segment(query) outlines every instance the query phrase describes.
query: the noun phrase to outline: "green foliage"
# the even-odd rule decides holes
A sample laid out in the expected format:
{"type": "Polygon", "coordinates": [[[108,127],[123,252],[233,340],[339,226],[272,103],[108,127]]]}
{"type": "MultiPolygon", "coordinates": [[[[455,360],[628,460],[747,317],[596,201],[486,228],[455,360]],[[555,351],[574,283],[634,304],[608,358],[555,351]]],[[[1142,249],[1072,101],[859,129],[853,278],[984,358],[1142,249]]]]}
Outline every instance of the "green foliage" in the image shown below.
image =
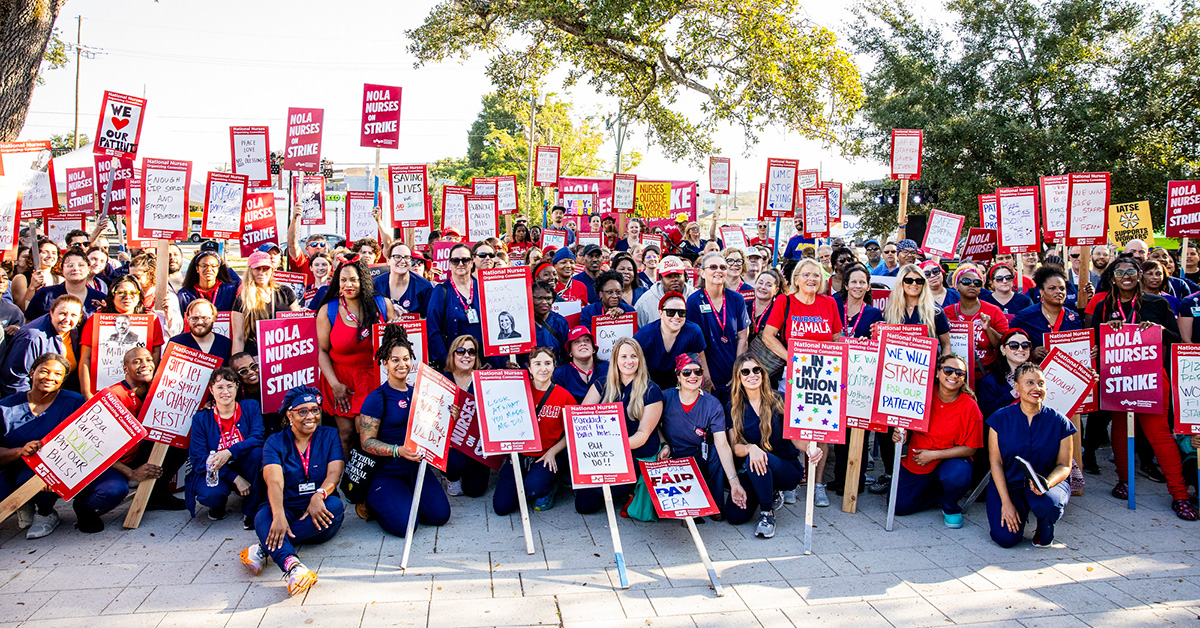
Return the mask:
{"type": "MultiPolygon", "coordinates": [[[[54,134],[50,136],[50,141],[53,148],[74,148],[74,131],[69,131],[63,134],[54,134]]],[[[81,133],[79,137],[79,146],[83,146],[89,143],[90,139],[86,133],[81,133]]]]}
{"type": "Polygon", "coordinates": [[[720,122],[741,126],[749,147],[769,124],[854,152],[857,146],[844,135],[864,97],[857,67],[832,32],[800,18],[798,0],[696,0],[687,3],[652,0],[595,0],[583,3],[558,0],[444,0],[430,12],[423,25],[406,33],[419,65],[482,52],[489,56],[488,73],[501,94],[523,99],[557,67],[567,70],[566,87],[584,81],[620,102],[626,122],[634,126],[646,124],[649,136],[670,157],[698,162],[714,152],[711,137],[720,122]],[[688,95],[701,97],[695,117],[683,113],[688,95]]]}
{"type": "Polygon", "coordinates": [[[51,36],[45,51],[42,57],[42,66],[39,71],[36,84],[40,85],[44,84],[44,80],[42,76],[43,72],[60,68],[66,65],[70,60],[67,54],[67,46],[60,37],[59,30],[55,28],[51,36]]]}

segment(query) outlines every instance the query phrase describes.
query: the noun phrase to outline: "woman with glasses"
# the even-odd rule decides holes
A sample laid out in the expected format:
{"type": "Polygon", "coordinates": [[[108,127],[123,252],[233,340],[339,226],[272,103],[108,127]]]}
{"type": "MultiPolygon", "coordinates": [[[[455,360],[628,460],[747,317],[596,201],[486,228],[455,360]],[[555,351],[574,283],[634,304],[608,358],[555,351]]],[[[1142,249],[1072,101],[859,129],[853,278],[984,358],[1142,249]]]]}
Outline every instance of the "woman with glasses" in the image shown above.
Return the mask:
{"type": "Polygon", "coordinates": [[[1041,296],[1040,302],[1017,312],[1010,322],[1010,328],[1019,328],[1028,334],[1033,347],[1032,360],[1039,363],[1044,359],[1048,352],[1043,341],[1044,333],[1083,329],[1083,319],[1078,313],[1064,306],[1067,295],[1067,276],[1060,267],[1048,264],[1041,267],[1035,274],[1033,280],[1041,296]]]}
{"type": "Polygon", "coordinates": [[[627,253],[618,253],[612,258],[611,269],[620,274],[623,280],[623,290],[620,301],[632,308],[647,290],[641,285],[637,275],[637,266],[632,256],[627,253]]]}
{"type": "Polygon", "coordinates": [[[1016,276],[1011,266],[998,263],[991,266],[987,273],[985,288],[981,293],[979,298],[983,301],[997,306],[1006,316],[1010,323],[1018,312],[1033,305],[1032,299],[1020,291],[1014,291],[1014,283],[1016,276]]]}
{"type": "Polygon", "coordinates": [[[621,274],[615,271],[603,271],[595,278],[595,286],[600,300],[583,308],[580,317],[580,325],[592,330],[592,319],[599,317],[616,317],[626,313],[637,311],[621,298],[624,291],[624,280],[621,274]]]}
{"type": "Polygon", "coordinates": [[[648,289],[656,283],[659,279],[657,271],[657,267],[661,257],[661,252],[658,246],[652,244],[646,246],[640,250],[640,254],[635,254],[635,257],[639,262],[640,271],[638,275],[643,287],[648,289]]]}
{"type": "Polygon", "coordinates": [[[209,509],[208,518],[214,521],[225,519],[228,498],[236,491],[242,498],[243,527],[252,530],[254,519],[261,504],[262,452],[264,441],[264,430],[258,401],[250,399],[237,401],[240,378],[234,368],[223,366],[213,371],[208,387],[213,403],[211,408],[201,410],[194,415],[191,425],[188,452],[193,472],[187,478],[185,501],[193,517],[197,501],[209,509]],[[215,471],[218,478],[215,487],[208,484],[205,471],[215,471]]]}
{"type": "MultiPolygon", "coordinates": [[[[131,276],[126,275],[118,278],[112,284],[104,306],[97,313],[134,314],[146,314],[143,294],[138,281],[131,276]]],[[[88,318],[84,324],[80,338],[80,349],[77,363],[80,391],[86,398],[90,398],[97,392],[95,375],[92,371],[92,354],[95,349],[92,327],[97,319],[93,316],[88,318]]],[[[151,322],[145,349],[150,350],[156,364],[161,356],[161,347],[165,343],[163,327],[160,319],[156,315],[151,322]]],[[[73,356],[67,355],[68,361],[73,361],[73,356]]]]}
{"type": "Polygon", "coordinates": [[[376,277],[373,281],[375,293],[390,300],[399,313],[416,313],[424,316],[426,312],[425,307],[428,301],[429,294],[433,287],[431,283],[413,271],[413,257],[411,249],[401,241],[394,241],[388,248],[388,261],[389,273],[376,277]]]}
{"type": "Polygon", "coordinates": [[[85,317],[92,314],[105,303],[105,293],[88,286],[90,271],[89,263],[85,251],[77,246],[65,250],[60,259],[60,268],[63,282],[58,284],[41,288],[31,299],[25,310],[25,315],[30,321],[47,313],[55,299],[64,294],[73,295],[83,303],[85,317]]]}
{"type": "Polygon", "coordinates": [[[927,288],[936,306],[944,309],[958,302],[961,296],[955,289],[944,286],[944,273],[939,263],[935,261],[930,260],[923,262],[919,265],[927,281],[927,288]]]}
{"type": "MultiPolygon", "coordinates": [[[[553,283],[539,281],[535,281],[532,288],[532,298],[534,318],[536,346],[553,348],[556,360],[565,359],[565,348],[569,330],[568,324],[565,318],[552,310],[556,297],[553,283]]],[[[528,363],[528,355],[519,362],[528,363]]]]}
{"type": "Polygon", "coordinates": [[[651,380],[662,390],[672,388],[678,383],[675,368],[675,358],[685,353],[700,353],[705,350],[706,342],[701,328],[694,322],[687,320],[687,301],[681,292],[668,292],[659,301],[659,319],[652,321],[639,329],[633,338],[644,351],[644,362],[643,369],[647,371],[651,380]]]}
{"type": "Polygon", "coordinates": [[[741,249],[727,248],[720,252],[728,268],[725,274],[725,284],[726,288],[742,295],[745,301],[746,295],[753,293],[753,287],[744,281],[747,260],[745,252],[741,249]]]}
{"type": "MultiPolygon", "coordinates": [[[[967,381],[967,361],[954,354],[942,355],[937,361],[935,371],[936,390],[929,416],[929,428],[924,432],[911,432],[907,456],[902,460],[897,487],[895,514],[902,516],[919,512],[937,503],[941,506],[945,526],[955,530],[963,526],[962,509],[958,503],[972,486],[972,454],[984,445],[982,434],[982,415],[967,381]]],[[[907,430],[895,429],[892,438],[894,444],[903,444],[907,430]]]]}
{"type": "MultiPolygon", "coordinates": [[[[476,339],[477,343],[482,344],[481,317],[477,282],[473,275],[475,258],[467,244],[456,244],[449,254],[450,278],[434,287],[430,293],[427,314],[429,349],[429,363],[434,364],[446,364],[449,356],[446,340],[466,335],[476,339]]],[[[491,254],[491,247],[485,246],[485,253],[491,254]]]]}
{"type": "Polygon", "coordinates": [[[996,360],[996,349],[1002,336],[1009,331],[1009,323],[1007,318],[997,306],[980,300],[979,296],[984,282],[981,272],[973,264],[961,263],[953,275],[953,281],[957,288],[961,299],[944,310],[949,321],[962,321],[971,323],[975,338],[976,369],[980,372],[984,371],[996,360]]]}
{"type": "Polygon", "coordinates": [[[290,287],[278,284],[275,279],[271,255],[257,250],[248,259],[249,276],[242,284],[234,301],[231,316],[231,339],[233,343],[233,353],[244,351],[256,355],[258,339],[257,326],[258,321],[274,319],[276,314],[281,311],[298,311],[300,307],[296,296],[290,287]]]}
{"type": "Polygon", "coordinates": [[[183,285],[178,294],[181,310],[187,311],[190,301],[202,298],[212,303],[218,312],[232,312],[237,289],[226,265],[217,253],[205,250],[192,259],[185,276],[183,285]]]}
{"type": "Polygon", "coordinates": [[[617,252],[629,252],[641,243],[641,236],[644,230],[642,221],[637,218],[629,218],[625,225],[626,237],[616,241],[614,250],[617,252]]]}
{"type": "Polygon", "coordinates": [[[744,299],[740,293],[727,287],[726,273],[731,272],[726,260],[736,257],[727,253],[713,252],[705,255],[700,262],[701,288],[687,298],[688,320],[698,326],[707,342],[706,349],[699,356],[700,364],[708,374],[702,381],[722,408],[728,402],[733,378],[733,364],[737,356],[745,352],[748,344],[749,320],[744,299]]]}
{"type": "MultiPolygon", "coordinates": [[[[474,336],[460,335],[451,342],[445,364],[445,375],[455,383],[459,390],[455,400],[462,414],[469,415],[477,413],[477,406],[473,386],[473,372],[482,367],[481,354],[481,343],[474,336]]],[[[480,497],[486,493],[491,468],[452,447],[447,456],[447,469],[444,475],[447,481],[447,491],[450,496],[465,495],[469,497],[480,497]]]]}

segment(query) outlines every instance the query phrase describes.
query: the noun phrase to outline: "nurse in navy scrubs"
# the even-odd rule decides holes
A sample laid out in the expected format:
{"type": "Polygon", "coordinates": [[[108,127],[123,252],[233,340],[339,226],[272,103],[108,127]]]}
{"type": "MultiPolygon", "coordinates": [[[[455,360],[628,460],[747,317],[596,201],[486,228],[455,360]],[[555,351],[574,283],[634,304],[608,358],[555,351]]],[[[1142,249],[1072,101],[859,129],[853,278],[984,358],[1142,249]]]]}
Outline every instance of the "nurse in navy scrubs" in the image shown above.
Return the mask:
{"type": "Polygon", "coordinates": [[[1035,273],[1033,280],[1041,296],[1040,302],[1019,311],[1010,322],[1010,328],[1020,329],[1027,333],[1032,343],[1033,351],[1032,358],[1036,363],[1044,359],[1048,352],[1044,345],[1043,335],[1052,331],[1082,330],[1083,319],[1077,312],[1065,306],[1067,294],[1067,276],[1061,268],[1051,265],[1040,267],[1035,273]]]}
{"type": "Polygon", "coordinates": [[[659,318],[640,328],[633,338],[644,351],[646,369],[652,381],[661,389],[668,389],[677,386],[677,377],[675,369],[675,359],[680,355],[687,353],[703,353],[707,347],[703,333],[697,324],[687,320],[687,303],[683,294],[679,292],[668,292],[659,301],[659,318]]]}
{"type": "Polygon", "coordinates": [[[449,256],[450,279],[434,287],[429,294],[427,317],[429,348],[429,363],[436,365],[445,364],[448,355],[447,342],[466,334],[476,339],[477,345],[482,347],[482,335],[480,305],[477,282],[472,275],[474,268],[474,257],[469,246],[464,243],[453,246],[449,256]]]}
{"type": "Polygon", "coordinates": [[[687,298],[687,320],[698,325],[707,341],[706,350],[699,358],[705,373],[704,382],[722,407],[729,401],[731,383],[733,376],[733,363],[736,357],[745,352],[748,341],[749,318],[747,314],[745,301],[740,293],[726,287],[726,275],[730,270],[724,254],[718,252],[706,254],[702,259],[700,266],[704,287],[687,298]]]}
{"type": "Polygon", "coordinates": [[[621,274],[615,271],[605,271],[598,275],[594,283],[598,297],[598,301],[593,302],[582,309],[579,323],[586,328],[592,329],[592,319],[605,316],[616,317],[628,312],[635,312],[634,308],[622,300],[624,282],[621,274]]]}
{"type": "Polygon", "coordinates": [[[390,272],[374,278],[373,282],[376,294],[389,299],[402,313],[414,313],[425,315],[430,293],[433,288],[433,284],[413,271],[413,258],[411,249],[399,239],[389,245],[387,261],[390,272]]]}
{"type": "Polygon", "coordinates": [[[590,331],[581,326],[570,329],[565,345],[570,361],[554,370],[553,382],[565,389],[575,398],[576,403],[582,402],[592,385],[604,380],[608,373],[609,363],[595,359],[596,345],[590,331]]]}
{"type": "Polygon", "coordinates": [[[190,431],[189,454],[192,471],[187,480],[185,501],[194,517],[196,501],[209,508],[209,518],[214,521],[224,519],[229,496],[235,491],[243,497],[242,508],[245,529],[252,529],[254,518],[261,504],[262,452],[264,440],[264,431],[259,403],[253,399],[237,400],[240,380],[236,371],[227,365],[214,370],[210,378],[209,389],[214,403],[212,408],[201,410],[194,415],[190,431]],[[205,471],[212,451],[212,465],[217,469],[219,479],[216,486],[207,486],[205,471]]]}
{"type": "Polygon", "coordinates": [[[345,465],[341,443],[336,427],[321,426],[321,392],[314,387],[301,386],[288,390],[280,409],[288,421],[288,428],[266,439],[263,452],[263,474],[268,503],[259,510],[254,523],[259,542],[240,552],[241,560],[252,574],[259,575],[269,557],[287,576],[289,594],[296,595],[316,584],[317,574],[299,561],[294,545],[304,543],[322,543],[331,539],[341,527],[344,513],[343,502],[335,493],[345,465]]]}

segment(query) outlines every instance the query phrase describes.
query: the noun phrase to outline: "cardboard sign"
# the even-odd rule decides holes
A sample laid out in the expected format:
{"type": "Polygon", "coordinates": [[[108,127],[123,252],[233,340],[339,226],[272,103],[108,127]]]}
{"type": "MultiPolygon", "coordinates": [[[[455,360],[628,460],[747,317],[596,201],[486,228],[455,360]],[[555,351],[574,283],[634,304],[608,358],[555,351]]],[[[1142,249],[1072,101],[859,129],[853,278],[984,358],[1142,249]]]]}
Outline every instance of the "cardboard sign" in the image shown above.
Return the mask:
{"type": "Polygon", "coordinates": [[[729,194],[730,190],[730,179],[731,163],[730,158],[718,157],[710,157],[709,166],[709,177],[710,193],[715,194],[729,194]]]}
{"type": "Polygon", "coordinates": [[[360,132],[360,146],[370,148],[382,148],[393,149],[398,148],[401,95],[403,89],[399,87],[370,84],[364,84],[362,112],[360,132]]]}
{"type": "Polygon", "coordinates": [[[557,146],[544,146],[538,145],[535,150],[535,162],[534,185],[542,187],[557,187],[560,175],[560,157],[561,149],[557,146]]]}
{"type": "Polygon", "coordinates": [[[428,226],[428,214],[431,205],[429,195],[428,172],[427,165],[388,165],[388,175],[390,183],[391,215],[392,226],[402,228],[424,226],[428,226]]]}
{"type": "Polygon", "coordinates": [[[1040,248],[1040,231],[1038,227],[1038,187],[1019,187],[1017,188],[1004,188],[996,190],[999,246],[999,252],[1003,254],[1013,253],[1038,252],[1040,248]]]}
{"type": "Polygon", "coordinates": [[[823,182],[819,185],[828,192],[829,206],[829,221],[830,225],[836,225],[841,223],[842,219],[842,205],[843,183],[823,182]]]}
{"type": "Polygon", "coordinates": [[[301,317],[264,320],[257,321],[258,355],[261,377],[261,401],[264,412],[278,412],[287,391],[301,385],[317,387],[320,377],[315,316],[306,315],[301,317]]]}
{"type": "Polygon", "coordinates": [[[208,172],[206,183],[205,210],[203,217],[201,237],[223,239],[236,238],[240,237],[242,217],[245,207],[248,179],[246,175],[233,174],[221,172],[208,172]]]}
{"type": "Polygon", "coordinates": [[[923,130],[893,129],[891,135],[891,178],[897,180],[920,180],[923,146],[923,130]]]}
{"type": "Polygon", "coordinates": [[[511,355],[531,351],[536,345],[532,300],[532,280],[530,267],[521,266],[478,270],[478,287],[481,306],[484,356],[511,355]]]}
{"type": "Polygon", "coordinates": [[[1175,434],[1200,434],[1200,344],[1172,344],[1172,395],[1175,414],[1175,434]]]}
{"type": "Polygon", "coordinates": [[[189,228],[189,205],[188,200],[192,163],[188,161],[157,159],[143,159],[142,178],[140,224],[142,236],[155,239],[186,240],[189,228]]]}
{"type": "Polygon", "coordinates": [[[11,142],[0,142],[0,174],[6,178],[13,191],[21,193],[21,202],[20,220],[44,217],[47,213],[55,213],[58,209],[57,190],[54,174],[51,145],[47,139],[43,141],[11,142]]]}
{"type": "Polygon", "coordinates": [[[932,402],[935,360],[938,350],[937,339],[884,330],[880,337],[878,360],[879,368],[874,397],[872,423],[881,424],[923,432],[928,430],[929,419],[928,410],[932,402]]]}
{"type": "Polygon", "coordinates": [[[1167,188],[1167,201],[1165,234],[1167,238],[1200,237],[1200,181],[1169,181],[1167,188]]]}
{"type": "Polygon", "coordinates": [[[533,452],[539,452],[543,450],[537,419],[533,415],[534,407],[531,385],[527,373],[517,370],[474,370],[473,376],[480,421],[480,435],[483,451],[486,455],[533,452]]]}
{"type": "Polygon", "coordinates": [[[950,330],[948,334],[952,353],[966,360],[968,375],[968,384],[974,385],[977,359],[976,351],[977,341],[977,333],[973,321],[949,320],[950,330]]]}
{"type": "Polygon", "coordinates": [[[1081,410],[1085,399],[1094,391],[1095,383],[1091,369],[1073,358],[1059,348],[1052,349],[1040,365],[1046,382],[1047,395],[1044,404],[1068,418],[1081,410]]]}
{"type": "Polygon", "coordinates": [[[996,253],[997,239],[996,231],[992,229],[972,228],[968,230],[967,240],[961,258],[965,260],[988,262],[994,259],[996,253]]]}
{"type": "Polygon", "coordinates": [[[278,228],[274,200],[274,193],[270,192],[247,194],[245,198],[244,223],[240,237],[240,250],[242,257],[247,258],[264,243],[279,243],[278,228]]]}
{"type": "Polygon", "coordinates": [[[35,455],[22,458],[47,485],[53,491],[65,500],[69,500],[136,445],[146,436],[146,430],[111,391],[99,391],[79,409],[41,440],[42,446],[35,455]]]}
{"type": "Polygon", "coordinates": [[[846,414],[845,424],[852,428],[867,429],[879,432],[887,431],[886,425],[875,425],[870,422],[874,405],[875,382],[878,371],[878,340],[844,337],[843,340],[848,346],[847,361],[846,414]]]}
{"type": "Polygon", "coordinates": [[[136,158],[146,103],[144,99],[105,90],[102,102],[100,119],[94,139],[93,153],[130,161],[136,158]]]}
{"type": "Polygon", "coordinates": [[[147,431],[149,440],[183,448],[188,446],[192,418],[208,391],[209,382],[212,372],[223,363],[221,358],[174,343],[168,342],[144,403],[140,411],[139,419],[147,431]]]}
{"type": "Polygon", "coordinates": [[[679,519],[717,514],[720,510],[709,492],[705,478],[693,457],[648,462],[643,460],[639,462],[656,511],[660,518],[679,519]]]}
{"type": "Polygon", "coordinates": [[[725,248],[747,249],[748,245],[748,241],[744,230],[741,226],[735,225],[724,225],[719,228],[722,240],[724,243],[725,248]]]}
{"type": "Polygon", "coordinates": [[[966,217],[934,209],[929,214],[926,231],[921,250],[930,255],[940,257],[953,258],[957,251],[957,245],[966,217]]]}
{"type": "Polygon", "coordinates": [[[245,175],[248,179],[247,185],[252,188],[271,187],[271,166],[269,142],[269,129],[265,126],[230,126],[231,159],[233,174],[245,175]]]}
{"type": "Polygon", "coordinates": [[[301,225],[325,225],[326,201],[325,178],[319,175],[308,175],[301,178],[296,179],[299,188],[295,197],[300,208],[301,225]]]}
{"type": "MultiPolygon", "coordinates": [[[[1057,348],[1081,364],[1087,365],[1090,369],[1093,362],[1091,351],[1095,347],[1094,330],[1089,329],[1055,332],[1048,332],[1043,335],[1043,343],[1048,350],[1057,348]]],[[[1093,412],[1100,409],[1095,394],[1095,387],[1093,386],[1084,399],[1078,412],[1093,412]]],[[[1093,380],[1096,374],[1092,374],[1093,380]]]]}
{"type": "Polygon", "coordinates": [[[997,203],[996,195],[994,194],[982,194],[978,195],[979,214],[979,223],[982,228],[992,230],[998,230],[997,203]]]}
{"type": "Polygon", "coordinates": [[[1039,182],[1043,209],[1044,227],[1044,240],[1048,243],[1057,243],[1062,241],[1065,236],[1066,229],[1069,180],[1068,174],[1058,176],[1041,176],[1039,182]]]}
{"type": "Polygon", "coordinates": [[[612,205],[613,209],[619,212],[628,212],[634,210],[635,206],[635,197],[637,182],[637,176],[632,174],[622,174],[618,173],[613,175],[613,188],[612,205]]]}
{"type": "Polygon", "coordinates": [[[569,405],[564,408],[564,422],[573,488],[580,488],[606,484],[628,484],[636,481],[636,474],[629,446],[623,404],[611,403],[586,406],[569,405]]]}
{"type": "Polygon", "coordinates": [[[65,243],[66,236],[70,231],[78,229],[82,230],[86,228],[86,219],[83,217],[47,217],[43,219],[43,228],[45,235],[57,244],[61,246],[65,243]]]}
{"type": "Polygon", "coordinates": [[[828,191],[820,188],[803,189],[803,204],[804,208],[803,221],[803,233],[805,238],[824,238],[829,237],[828,191]]]}
{"type": "Polygon", "coordinates": [[[616,317],[604,315],[592,317],[592,335],[597,345],[596,358],[602,361],[609,361],[614,345],[618,339],[627,337],[632,338],[637,330],[637,312],[628,312],[616,317]]]}
{"type": "Polygon", "coordinates": [[[323,109],[305,108],[289,108],[286,132],[286,147],[283,166],[283,170],[306,172],[318,172],[320,168],[320,161],[323,126],[323,109]]]}
{"type": "Polygon", "coordinates": [[[545,249],[552,246],[556,249],[560,249],[566,246],[567,240],[567,230],[548,228],[542,230],[542,236],[541,247],[545,249]]]}
{"type": "Polygon", "coordinates": [[[445,472],[448,454],[450,429],[457,388],[453,382],[425,363],[414,363],[417,374],[413,390],[405,447],[410,452],[419,453],[432,465],[445,472]]]}
{"type": "Polygon", "coordinates": [[[792,216],[799,199],[799,191],[796,180],[798,168],[798,160],[769,158],[767,168],[763,217],[768,218],[780,218],[792,216]]]}
{"type": "Polygon", "coordinates": [[[84,167],[82,168],[66,168],[67,186],[67,205],[65,211],[60,212],[60,215],[72,215],[77,216],[94,214],[95,210],[94,177],[94,167],[84,167]]]}
{"type": "Polygon", "coordinates": [[[848,385],[848,346],[843,343],[820,342],[793,339],[789,344],[786,374],[787,388],[783,437],[843,445],[846,440],[841,418],[846,415],[846,389],[848,385]]]}
{"type": "Polygon", "coordinates": [[[379,238],[379,228],[373,213],[375,205],[374,193],[369,191],[347,191],[346,196],[346,238],[348,242],[354,242],[363,238],[379,238]]]}
{"type": "Polygon", "coordinates": [[[444,232],[448,229],[453,229],[464,238],[468,236],[467,221],[467,198],[473,191],[471,187],[453,186],[442,186],[442,215],[440,228],[444,232]]]}
{"type": "Polygon", "coordinates": [[[128,185],[129,195],[129,208],[127,216],[126,233],[128,249],[154,249],[156,242],[153,238],[144,237],[140,226],[141,222],[142,175],[140,168],[135,168],[133,176],[128,185]]]}
{"type": "Polygon", "coordinates": [[[1133,239],[1140,239],[1149,247],[1153,247],[1155,243],[1154,231],[1151,218],[1149,201],[1110,205],[1108,209],[1108,220],[1113,229],[1109,238],[1123,248],[1133,239]]]}
{"type": "MultiPolygon", "coordinates": [[[[115,170],[115,179],[107,196],[108,212],[109,216],[123,216],[128,213],[133,175],[133,167],[132,162],[120,161],[115,170]]],[[[114,176],[113,158],[95,155],[95,190],[98,206],[102,212],[105,204],[109,178],[114,176]]]]}
{"type": "MultiPolygon", "coordinates": [[[[427,348],[428,344],[427,321],[418,314],[401,314],[398,321],[386,323],[379,323],[372,326],[372,347],[373,355],[379,350],[384,328],[389,325],[399,325],[406,331],[408,340],[412,346],[412,365],[428,361],[427,348]]],[[[375,367],[378,374],[377,379],[381,385],[388,381],[386,361],[382,364],[376,363],[375,367]]],[[[410,386],[415,383],[416,369],[413,365],[407,379],[410,386]]]]}
{"type": "Polygon", "coordinates": [[[91,365],[93,390],[100,390],[124,380],[123,360],[126,352],[135,347],[148,347],[151,324],[158,324],[155,314],[130,314],[98,313],[93,315],[92,324],[92,348],[91,365]]]}
{"type": "Polygon", "coordinates": [[[519,214],[519,196],[516,179],[516,175],[503,175],[495,178],[496,182],[495,187],[495,195],[497,198],[497,207],[500,215],[505,216],[519,214]]]}
{"type": "Polygon", "coordinates": [[[1137,325],[1127,324],[1115,331],[1107,325],[1100,325],[1099,353],[1101,386],[1100,395],[1100,410],[1162,414],[1166,411],[1164,400],[1162,327],[1156,325],[1139,332],[1137,325]]]}
{"type": "Polygon", "coordinates": [[[495,196],[480,196],[474,194],[466,196],[466,210],[468,222],[467,231],[467,237],[469,242],[479,242],[490,238],[499,237],[497,200],[495,196]]]}
{"type": "Polygon", "coordinates": [[[476,461],[494,470],[499,470],[503,465],[505,457],[501,456],[486,456],[483,450],[476,398],[460,388],[456,391],[455,404],[461,409],[458,417],[454,419],[449,437],[450,446],[476,461]]]}
{"type": "Polygon", "coordinates": [[[1067,246],[1088,246],[1108,243],[1108,210],[1111,187],[1109,173],[1069,174],[1068,191],[1067,224],[1065,238],[1067,246]]]}

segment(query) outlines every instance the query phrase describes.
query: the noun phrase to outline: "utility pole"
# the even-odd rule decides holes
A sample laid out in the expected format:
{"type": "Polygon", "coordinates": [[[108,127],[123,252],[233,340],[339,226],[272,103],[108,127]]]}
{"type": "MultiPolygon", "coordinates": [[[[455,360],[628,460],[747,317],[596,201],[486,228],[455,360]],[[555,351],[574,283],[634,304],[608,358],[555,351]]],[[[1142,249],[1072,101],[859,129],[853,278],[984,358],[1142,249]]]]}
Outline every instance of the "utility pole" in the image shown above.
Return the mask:
{"type": "Polygon", "coordinates": [[[75,95],[74,128],[73,149],[79,149],[79,94],[80,72],[81,48],[81,29],[82,17],[80,14],[77,18],[76,64],[75,95]]]}
{"type": "Polygon", "coordinates": [[[527,181],[527,198],[526,207],[530,207],[532,202],[532,184],[534,168],[535,138],[536,105],[537,93],[536,87],[530,97],[530,116],[529,131],[527,181]]]}

